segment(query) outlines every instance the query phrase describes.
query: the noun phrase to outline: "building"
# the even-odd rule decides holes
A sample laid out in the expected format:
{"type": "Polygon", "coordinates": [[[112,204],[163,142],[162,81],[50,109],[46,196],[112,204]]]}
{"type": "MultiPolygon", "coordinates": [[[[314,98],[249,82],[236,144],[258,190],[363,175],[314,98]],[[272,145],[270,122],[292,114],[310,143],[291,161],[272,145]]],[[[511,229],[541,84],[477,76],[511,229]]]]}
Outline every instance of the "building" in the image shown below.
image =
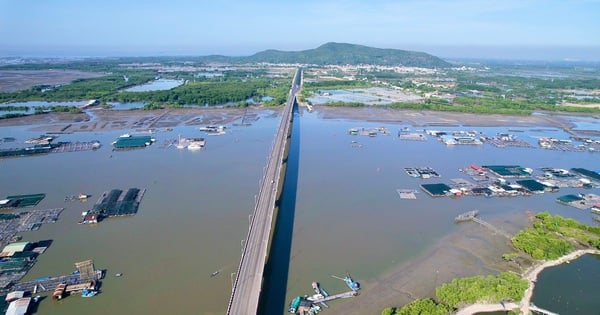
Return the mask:
{"type": "Polygon", "coordinates": [[[115,149],[120,149],[139,148],[149,146],[156,140],[150,136],[134,136],[127,134],[121,136],[115,141],[112,144],[115,149]]]}
{"type": "Polygon", "coordinates": [[[32,298],[28,297],[26,298],[20,298],[11,302],[10,303],[7,309],[5,314],[8,315],[24,315],[27,313],[31,299],[32,298]]]}
{"type": "Polygon", "coordinates": [[[6,245],[2,251],[3,253],[7,253],[10,256],[15,253],[18,252],[22,252],[27,251],[31,248],[31,243],[27,242],[15,242],[17,243],[13,243],[6,245]]]}
{"type": "Polygon", "coordinates": [[[96,214],[89,214],[85,215],[81,223],[86,224],[93,224],[98,223],[98,215],[96,214]]]}

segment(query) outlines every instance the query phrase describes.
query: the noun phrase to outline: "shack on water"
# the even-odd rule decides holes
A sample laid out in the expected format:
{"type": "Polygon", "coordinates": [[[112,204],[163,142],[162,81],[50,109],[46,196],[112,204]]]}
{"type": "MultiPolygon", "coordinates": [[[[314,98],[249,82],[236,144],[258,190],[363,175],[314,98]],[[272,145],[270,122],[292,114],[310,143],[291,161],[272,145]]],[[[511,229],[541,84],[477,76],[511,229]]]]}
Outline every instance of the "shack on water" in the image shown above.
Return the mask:
{"type": "Polygon", "coordinates": [[[133,136],[129,134],[126,134],[121,136],[111,144],[116,149],[144,148],[142,147],[150,146],[154,141],[155,143],[155,138],[147,135],[133,136]]]}
{"type": "Polygon", "coordinates": [[[17,208],[35,206],[42,200],[46,197],[44,193],[40,193],[38,194],[16,195],[8,196],[4,199],[0,201],[0,208],[17,208]]]}
{"type": "Polygon", "coordinates": [[[551,190],[554,188],[549,186],[548,186],[536,180],[530,179],[526,180],[517,180],[516,182],[520,185],[527,189],[529,191],[533,193],[542,193],[546,190],[551,190]]]}
{"type": "Polygon", "coordinates": [[[83,219],[79,222],[82,224],[91,224],[100,222],[105,217],[127,216],[131,216],[137,213],[141,200],[146,190],[145,189],[131,188],[125,191],[118,189],[114,189],[110,191],[104,192],[98,201],[90,211],[82,213],[83,219]]]}
{"type": "Polygon", "coordinates": [[[438,197],[445,196],[450,192],[452,188],[449,186],[443,183],[438,183],[436,184],[423,184],[422,183],[421,188],[430,195],[434,197],[438,197]]]}
{"type": "Polygon", "coordinates": [[[529,168],[525,168],[518,165],[485,165],[481,167],[489,170],[494,174],[499,177],[511,178],[519,178],[530,177],[533,171],[533,170],[529,168]]]}

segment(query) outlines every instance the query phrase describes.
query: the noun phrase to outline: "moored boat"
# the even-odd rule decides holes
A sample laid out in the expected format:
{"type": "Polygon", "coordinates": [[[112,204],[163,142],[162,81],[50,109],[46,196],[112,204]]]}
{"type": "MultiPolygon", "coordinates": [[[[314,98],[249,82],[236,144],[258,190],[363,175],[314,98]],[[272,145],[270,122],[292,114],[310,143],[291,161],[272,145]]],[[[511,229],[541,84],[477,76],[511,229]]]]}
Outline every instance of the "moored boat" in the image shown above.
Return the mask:
{"type": "Polygon", "coordinates": [[[293,299],[289,306],[288,311],[288,312],[292,313],[296,313],[300,304],[300,303],[302,299],[300,296],[297,296],[297,297],[293,299]]]}
{"type": "Polygon", "coordinates": [[[84,297],[92,297],[96,295],[97,295],[98,291],[89,289],[84,289],[83,291],[82,289],[81,296],[84,297]]]}

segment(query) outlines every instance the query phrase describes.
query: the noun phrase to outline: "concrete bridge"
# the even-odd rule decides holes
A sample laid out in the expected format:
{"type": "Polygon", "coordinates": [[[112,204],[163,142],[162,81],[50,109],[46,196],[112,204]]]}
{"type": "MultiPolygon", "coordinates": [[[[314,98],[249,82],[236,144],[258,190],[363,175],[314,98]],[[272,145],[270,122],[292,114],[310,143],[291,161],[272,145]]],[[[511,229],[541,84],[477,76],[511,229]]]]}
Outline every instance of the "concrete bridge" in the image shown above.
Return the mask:
{"type": "Polygon", "coordinates": [[[287,149],[289,145],[293,115],[293,108],[296,103],[296,94],[301,86],[302,78],[302,70],[298,69],[294,77],[287,102],[282,113],[282,119],[275,138],[272,150],[262,181],[249,229],[244,246],[238,270],[233,284],[231,297],[227,309],[227,314],[241,315],[246,314],[257,314],[258,306],[262,285],[264,268],[267,257],[272,228],[274,227],[273,218],[275,207],[283,182],[285,169],[282,171],[283,162],[287,155],[287,149]]]}

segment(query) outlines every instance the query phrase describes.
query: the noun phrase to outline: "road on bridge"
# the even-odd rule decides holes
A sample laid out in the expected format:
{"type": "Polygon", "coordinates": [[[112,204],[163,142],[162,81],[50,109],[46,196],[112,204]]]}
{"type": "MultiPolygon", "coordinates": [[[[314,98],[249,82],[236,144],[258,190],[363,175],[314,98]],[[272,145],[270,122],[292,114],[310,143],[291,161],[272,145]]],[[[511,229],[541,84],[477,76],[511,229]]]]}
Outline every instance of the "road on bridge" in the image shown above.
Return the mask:
{"type": "Polygon", "coordinates": [[[232,293],[226,314],[256,314],[262,286],[263,275],[271,233],[275,203],[277,199],[282,166],[291,126],[292,114],[296,94],[300,87],[301,77],[301,69],[298,69],[295,75],[287,102],[282,114],[282,119],[275,138],[271,154],[263,176],[262,183],[250,224],[249,231],[244,246],[240,263],[232,289],[232,293]]]}

